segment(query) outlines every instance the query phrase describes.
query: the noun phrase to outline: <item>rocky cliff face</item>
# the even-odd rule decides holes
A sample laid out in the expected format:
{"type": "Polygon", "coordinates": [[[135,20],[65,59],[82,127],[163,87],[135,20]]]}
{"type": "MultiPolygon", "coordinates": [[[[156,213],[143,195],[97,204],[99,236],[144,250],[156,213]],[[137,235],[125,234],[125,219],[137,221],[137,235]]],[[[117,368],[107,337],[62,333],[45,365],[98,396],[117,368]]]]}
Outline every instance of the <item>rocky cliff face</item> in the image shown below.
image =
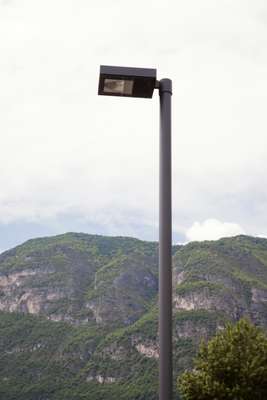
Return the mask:
{"type": "MultiPolygon", "coordinates": [[[[82,399],[90,392],[90,399],[157,399],[157,370],[159,354],[157,328],[157,293],[158,287],[157,244],[129,238],[113,238],[71,233],[55,237],[32,240],[0,256],[0,381],[0,399],[3,391],[5,400],[17,398],[31,400],[82,399]]],[[[212,242],[192,243],[185,246],[178,246],[173,249],[174,368],[176,374],[189,367],[201,339],[207,339],[223,327],[228,320],[236,321],[245,314],[258,325],[267,328],[267,240],[242,236],[212,242]]]]}
{"type": "Polygon", "coordinates": [[[48,238],[32,241],[0,256],[0,310],[10,312],[16,311],[44,316],[55,321],[66,321],[77,324],[86,323],[95,324],[104,324],[129,325],[138,319],[146,310],[146,303],[151,301],[157,293],[157,274],[156,245],[128,238],[117,239],[77,234],[67,234],[53,239],[48,238]]]}

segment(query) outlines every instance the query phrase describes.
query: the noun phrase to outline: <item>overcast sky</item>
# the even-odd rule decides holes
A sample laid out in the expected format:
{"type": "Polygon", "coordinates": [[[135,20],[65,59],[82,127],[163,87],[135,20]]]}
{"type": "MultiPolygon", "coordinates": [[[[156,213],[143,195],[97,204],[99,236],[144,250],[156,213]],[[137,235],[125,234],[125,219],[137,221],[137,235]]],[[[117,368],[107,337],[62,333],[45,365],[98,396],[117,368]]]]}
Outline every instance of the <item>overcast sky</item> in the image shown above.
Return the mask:
{"type": "Polygon", "coordinates": [[[173,79],[173,242],[210,239],[242,233],[267,237],[267,118],[267,3],[263,0],[109,0],[0,0],[0,132],[1,136],[0,179],[0,249],[5,249],[32,237],[75,231],[101,234],[134,236],[150,240],[157,239],[158,219],[158,96],[156,92],[152,100],[106,97],[97,97],[99,64],[157,68],[159,79],[166,77],[173,79]]]}

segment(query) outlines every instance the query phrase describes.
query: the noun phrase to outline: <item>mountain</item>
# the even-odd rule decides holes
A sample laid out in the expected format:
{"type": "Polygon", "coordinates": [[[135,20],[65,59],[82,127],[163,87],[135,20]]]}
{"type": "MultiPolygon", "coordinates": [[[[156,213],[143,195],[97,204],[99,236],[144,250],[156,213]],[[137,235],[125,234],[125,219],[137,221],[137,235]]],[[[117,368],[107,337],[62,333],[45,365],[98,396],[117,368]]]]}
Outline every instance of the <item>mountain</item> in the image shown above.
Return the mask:
{"type": "MultiPolygon", "coordinates": [[[[157,303],[158,281],[158,244],[125,237],[107,237],[77,233],[69,233],[58,236],[31,240],[0,255],[0,399],[7,400],[101,400],[153,400],[157,398],[158,370],[158,312],[157,303]]],[[[248,316],[254,323],[267,329],[267,240],[243,236],[208,242],[196,242],[183,246],[173,246],[173,335],[175,376],[192,365],[192,360],[201,339],[208,339],[224,326],[227,321],[236,321],[244,315],[248,316]]]]}

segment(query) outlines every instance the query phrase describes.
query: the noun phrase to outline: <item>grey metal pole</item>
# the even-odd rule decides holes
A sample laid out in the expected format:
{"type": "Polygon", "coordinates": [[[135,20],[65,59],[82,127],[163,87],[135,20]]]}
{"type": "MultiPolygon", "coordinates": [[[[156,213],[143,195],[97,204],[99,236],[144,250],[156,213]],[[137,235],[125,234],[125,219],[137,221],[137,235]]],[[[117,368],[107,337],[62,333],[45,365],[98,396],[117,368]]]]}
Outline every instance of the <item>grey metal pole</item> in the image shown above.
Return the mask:
{"type": "Polygon", "coordinates": [[[159,338],[160,354],[159,377],[160,384],[159,393],[159,400],[172,400],[172,302],[172,212],[171,189],[171,109],[172,81],[168,79],[162,79],[159,83],[160,107],[160,180],[159,223],[159,338]]]}

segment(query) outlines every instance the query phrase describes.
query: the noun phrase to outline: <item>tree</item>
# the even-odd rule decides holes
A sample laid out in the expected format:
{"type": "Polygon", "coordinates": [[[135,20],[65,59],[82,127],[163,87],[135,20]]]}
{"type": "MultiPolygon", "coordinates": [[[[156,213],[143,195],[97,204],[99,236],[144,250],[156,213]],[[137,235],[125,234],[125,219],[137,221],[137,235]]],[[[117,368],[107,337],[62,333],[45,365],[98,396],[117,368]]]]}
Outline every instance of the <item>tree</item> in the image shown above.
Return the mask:
{"type": "Polygon", "coordinates": [[[194,362],[195,368],[191,371],[185,371],[178,380],[178,388],[181,394],[183,400],[263,400],[267,399],[267,336],[261,329],[256,327],[246,319],[242,319],[235,325],[228,324],[223,331],[219,333],[206,344],[202,343],[198,354],[194,362]]]}

